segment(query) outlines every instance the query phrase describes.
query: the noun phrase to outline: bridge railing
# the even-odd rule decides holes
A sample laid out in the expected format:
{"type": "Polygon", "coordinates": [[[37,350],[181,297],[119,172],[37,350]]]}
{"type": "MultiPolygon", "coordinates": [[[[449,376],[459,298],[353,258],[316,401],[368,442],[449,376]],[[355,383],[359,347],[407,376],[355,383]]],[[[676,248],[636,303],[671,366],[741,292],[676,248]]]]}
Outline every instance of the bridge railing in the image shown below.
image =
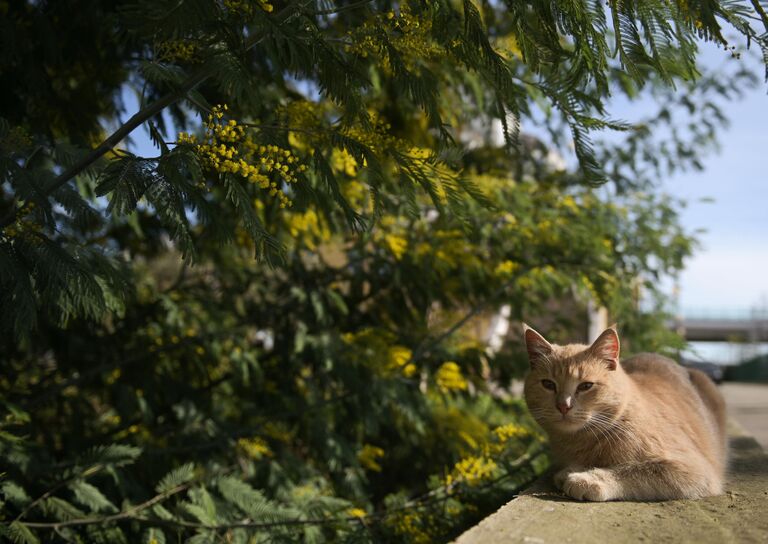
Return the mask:
{"type": "Polygon", "coordinates": [[[682,307],[676,314],[684,320],[694,320],[753,321],[763,321],[768,320],[768,307],[682,307]]]}

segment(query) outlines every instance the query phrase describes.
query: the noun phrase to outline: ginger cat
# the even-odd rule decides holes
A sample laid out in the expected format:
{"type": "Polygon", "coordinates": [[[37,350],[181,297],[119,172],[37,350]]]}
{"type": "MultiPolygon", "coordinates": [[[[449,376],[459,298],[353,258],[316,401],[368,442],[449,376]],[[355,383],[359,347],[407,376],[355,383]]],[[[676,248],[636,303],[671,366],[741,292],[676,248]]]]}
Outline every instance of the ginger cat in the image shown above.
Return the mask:
{"type": "Polygon", "coordinates": [[[619,362],[619,335],[614,327],[605,330],[591,346],[572,344],[561,346],[550,344],[538,333],[524,324],[524,334],[531,367],[525,382],[524,395],[531,414],[549,435],[555,460],[562,469],[554,475],[556,485],[569,496],[581,500],[599,501],[622,500],[658,500],[705,497],[722,493],[727,456],[724,401],[716,387],[706,375],[696,370],[684,368],[668,358],[654,354],[641,354],[619,362]]]}

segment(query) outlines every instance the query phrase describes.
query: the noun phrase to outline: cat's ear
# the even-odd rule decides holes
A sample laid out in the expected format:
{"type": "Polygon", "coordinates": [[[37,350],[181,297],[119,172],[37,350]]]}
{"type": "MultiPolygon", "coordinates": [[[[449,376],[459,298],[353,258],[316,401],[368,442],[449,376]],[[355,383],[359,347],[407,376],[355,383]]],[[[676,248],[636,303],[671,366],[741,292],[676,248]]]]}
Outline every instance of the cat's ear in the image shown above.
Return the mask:
{"type": "Polygon", "coordinates": [[[618,335],[615,324],[604,331],[594,342],[590,348],[592,355],[603,360],[607,363],[610,370],[615,370],[618,366],[620,355],[620,343],[618,335]]]}
{"type": "Polygon", "coordinates": [[[530,364],[532,367],[543,359],[547,358],[552,353],[553,349],[550,343],[540,334],[523,322],[524,337],[530,364]]]}

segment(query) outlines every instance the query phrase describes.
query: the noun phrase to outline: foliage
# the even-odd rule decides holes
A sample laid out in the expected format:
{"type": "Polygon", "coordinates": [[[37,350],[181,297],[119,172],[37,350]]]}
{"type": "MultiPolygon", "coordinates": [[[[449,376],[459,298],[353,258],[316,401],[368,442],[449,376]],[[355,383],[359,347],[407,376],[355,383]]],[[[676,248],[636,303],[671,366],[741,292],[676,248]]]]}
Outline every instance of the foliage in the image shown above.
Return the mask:
{"type": "MultiPolygon", "coordinates": [[[[510,304],[513,319],[543,314],[560,300],[599,301],[624,323],[628,350],[669,348],[676,340],[664,335],[660,279],[680,269],[694,242],[677,224],[679,205],[653,190],[659,172],[695,162],[720,126],[717,98],[738,92],[751,78],[741,71],[724,83],[705,74],[696,86],[693,60],[698,39],[727,45],[721,23],[764,48],[766,38],[751,25],[763,11],[739,2],[503,2],[281,2],[234,0],[84,0],[77,2],[0,2],[0,359],[2,536],[12,541],[234,541],[436,541],[448,539],[508,498],[546,466],[539,434],[507,387],[525,366],[515,344],[493,353],[471,329],[503,304],[510,304]],[[659,138],[645,125],[631,126],[608,119],[604,109],[610,92],[636,97],[646,85],[657,91],[675,83],[690,104],[691,126],[703,129],[659,138]],[[142,124],[157,148],[157,156],[147,158],[121,142],[142,124]],[[608,127],[626,131],[626,145],[592,144],[589,134],[608,127]],[[552,137],[548,143],[518,133],[520,126],[543,127],[552,137]],[[128,94],[136,92],[139,112],[119,123],[128,94]],[[646,311],[637,304],[640,290],[659,305],[646,311]],[[497,119],[503,143],[483,134],[497,119]],[[563,166],[550,158],[573,149],[563,166]]],[[[573,334],[574,321],[556,323],[554,336],[573,334]]]]}
{"type": "Polygon", "coordinates": [[[768,382],[768,358],[764,355],[756,355],[736,365],[727,366],[724,372],[724,379],[729,381],[748,382],[768,382]]]}

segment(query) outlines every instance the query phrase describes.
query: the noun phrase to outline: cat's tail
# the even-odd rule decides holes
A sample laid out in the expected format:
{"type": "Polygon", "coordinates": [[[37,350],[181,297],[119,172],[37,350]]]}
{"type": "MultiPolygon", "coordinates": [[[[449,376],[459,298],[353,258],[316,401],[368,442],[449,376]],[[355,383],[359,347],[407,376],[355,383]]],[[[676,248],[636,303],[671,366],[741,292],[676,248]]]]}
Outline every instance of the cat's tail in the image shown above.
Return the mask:
{"type": "Polygon", "coordinates": [[[713,417],[714,422],[717,427],[719,442],[722,445],[723,451],[722,459],[725,461],[727,446],[726,413],[726,407],[724,398],[712,380],[704,373],[698,370],[688,368],[690,379],[700,396],[705,406],[713,417]]]}

